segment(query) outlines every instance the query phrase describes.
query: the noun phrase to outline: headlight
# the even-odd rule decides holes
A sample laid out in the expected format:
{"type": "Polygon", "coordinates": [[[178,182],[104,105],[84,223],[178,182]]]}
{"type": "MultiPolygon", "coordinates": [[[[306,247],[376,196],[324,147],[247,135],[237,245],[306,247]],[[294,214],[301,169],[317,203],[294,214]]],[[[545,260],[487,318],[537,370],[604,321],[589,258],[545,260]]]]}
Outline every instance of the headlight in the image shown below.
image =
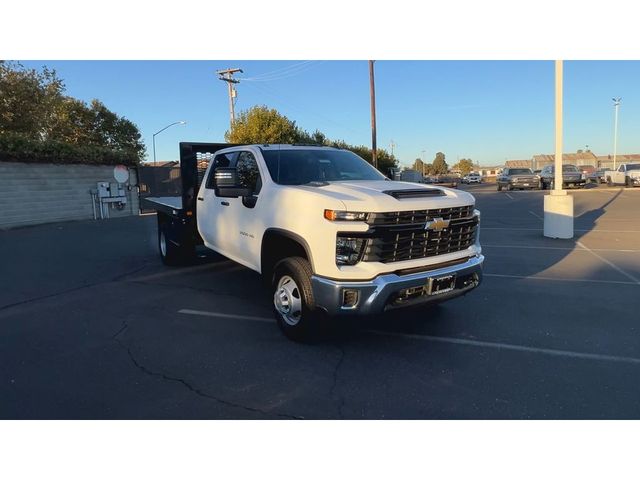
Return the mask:
{"type": "Polygon", "coordinates": [[[338,236],[336,240],[336,265],[353,265],[360,261],[366,242],[366,238],[358,238],[338,236]]]}
{"type": "Polygon", "coordinates": [[[368,214],[364,212],[358,212],[340,211],[325,209],[324,212],[324,218],[331,221],[366,221],[368,214]]]}

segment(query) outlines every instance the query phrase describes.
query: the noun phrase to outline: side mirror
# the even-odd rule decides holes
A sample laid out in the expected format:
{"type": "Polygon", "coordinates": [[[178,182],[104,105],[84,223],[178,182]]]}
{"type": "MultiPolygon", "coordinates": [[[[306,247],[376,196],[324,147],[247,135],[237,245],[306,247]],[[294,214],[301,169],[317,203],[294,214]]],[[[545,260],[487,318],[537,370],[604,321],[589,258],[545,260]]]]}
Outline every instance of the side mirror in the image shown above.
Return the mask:
{"type": "Polygon", "coordinates": [[[239,185],[238,176],[236,168],[222,167],[217,167],[214,172],[214,188],[216,197],[231,198],[244,197],[252,194],[250,189],[239,185]]]}

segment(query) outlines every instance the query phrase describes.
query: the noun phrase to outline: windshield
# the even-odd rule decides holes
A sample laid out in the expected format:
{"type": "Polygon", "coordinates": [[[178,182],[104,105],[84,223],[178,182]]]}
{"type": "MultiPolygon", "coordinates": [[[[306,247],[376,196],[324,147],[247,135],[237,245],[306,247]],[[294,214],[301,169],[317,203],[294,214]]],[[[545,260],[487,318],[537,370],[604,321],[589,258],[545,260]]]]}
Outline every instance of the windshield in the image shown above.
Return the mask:
{"type": "MultiPolygon", "coordinates": [[[[579,173],[580,173],[576,166],[572,165],[563,165],[562,171],[564,172],[579,173]]],[[[555,166],[553,166],[550,168],[551,172],[554,172],[555,170],[555,166]]]]}
{"type": "Polygon", "coordinates": [[[640,170],[640,164],[628,164],[626,168],[628,170],[626,171],[633,170],[640,170]]]}
{"type": "Polygon", "coordinates": [[[363,159],[350,151],[342,150],[318,149],[294,149],[273,150],[269,149],[262,152],[270,174],[274,182],[283,185],[301,185],[313,182],[366,180],[385,180],[384,176],[363,159]]]}
{"type": "Polygon", "coordinates": [[[532,172],[530,169],[524,168],[517,168],[515,169],[509,169],[509,174],[512,175],[521,175],[532,174],[532,172]]]}

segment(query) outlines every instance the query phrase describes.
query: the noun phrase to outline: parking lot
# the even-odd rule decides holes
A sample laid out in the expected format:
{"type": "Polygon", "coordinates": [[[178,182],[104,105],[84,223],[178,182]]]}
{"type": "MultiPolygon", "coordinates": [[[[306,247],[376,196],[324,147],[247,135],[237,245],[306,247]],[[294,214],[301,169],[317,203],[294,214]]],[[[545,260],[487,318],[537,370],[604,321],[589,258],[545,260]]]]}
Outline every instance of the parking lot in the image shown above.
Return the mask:
{"type": "Polygon", "coordinates": [[[335,322],[326,337],[311,345],[292,343],[279,332],[270,310],[270,299],[257,274],[213,253],[203,255],[195,265],[183,268],[164,267],[156,254],[155,215],[96,221],[70,222],[0,232],[0,418],[69,418],[330,419],[589,418],[640,418],[640,300],[640,189],[600,188],[571,191],[575,204],[575,239],[555,240],[542,237],[543,197],[548,191],[495,192],[495,185],[462,186],[475,194],[482,217],[481,239],[486,257],[484,283],[469,295],[435,307],[398,312],[355,322],[335,322]]]}

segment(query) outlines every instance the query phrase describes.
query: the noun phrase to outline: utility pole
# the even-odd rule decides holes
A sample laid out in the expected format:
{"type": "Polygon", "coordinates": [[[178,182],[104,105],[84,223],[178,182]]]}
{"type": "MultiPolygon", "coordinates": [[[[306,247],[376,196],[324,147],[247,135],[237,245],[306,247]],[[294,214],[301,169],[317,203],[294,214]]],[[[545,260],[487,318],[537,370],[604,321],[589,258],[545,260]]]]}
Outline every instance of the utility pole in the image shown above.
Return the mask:
{"type": "Polygon", "coordinates": [[[390,142],[391,155],[393,156],[394,152],[394,148],[396,145],[393,140],[392,138],[390,142]]]}
{"type": "Polygon", "coordinates": [[[613,166],[613,170],[617,169],[616,168],[617,145],[617,139],[618,117],[618,112],[621,101],[620,97],[616,98],[613,98],[615,112],[614,129],[614,143],[613,166]]]}
{"type": "Polygon", "coordinates": [[[237,96],[237,92],[234,86],[234,84],[240,83],[240,80],[234,79],[233,76],[236,73],[243,73],[243,70],[239,68],[230,68],[225,70],[220,70],[216,72],[219,76],[219,80],[227,82],[228,88],[229,101],[230,117],[230,126],[232,127],[235,120],[235,110],[234,112],[235,99],[237,96]]]}
{"type": "Polygon", "coordinates": [[[377,156],[376,133],[376,125],[375,102],[375,93],[374,70],[374,60],[369,60],[370,86],[371,115],[372,141],[372,161],[375,168],[378,168],[377,156]]]}

